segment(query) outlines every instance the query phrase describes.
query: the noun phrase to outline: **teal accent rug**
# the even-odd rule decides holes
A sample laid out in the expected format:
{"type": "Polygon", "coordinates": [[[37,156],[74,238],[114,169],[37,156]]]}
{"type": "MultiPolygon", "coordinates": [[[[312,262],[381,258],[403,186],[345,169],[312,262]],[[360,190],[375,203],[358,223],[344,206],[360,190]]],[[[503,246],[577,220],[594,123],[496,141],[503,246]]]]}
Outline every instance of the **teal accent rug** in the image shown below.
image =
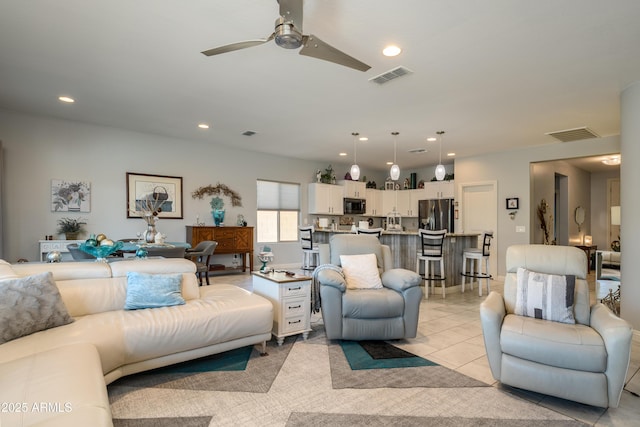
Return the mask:
{"type": "Polygon", "coordinates": [[[211,372],[234,371],[244,371],[246,368],[253,350],[252,346],[245,347],[206,357],[161,368],[156,369],[154,373],[194,373],[211,372]]]}
{"type": "Polygon", "coordinates": [[[437,364],[408,352],[383,341],[341,341],[340,345],[349,364],[352,370],[381,369],[434,366],[439,366],[437,364]]]}

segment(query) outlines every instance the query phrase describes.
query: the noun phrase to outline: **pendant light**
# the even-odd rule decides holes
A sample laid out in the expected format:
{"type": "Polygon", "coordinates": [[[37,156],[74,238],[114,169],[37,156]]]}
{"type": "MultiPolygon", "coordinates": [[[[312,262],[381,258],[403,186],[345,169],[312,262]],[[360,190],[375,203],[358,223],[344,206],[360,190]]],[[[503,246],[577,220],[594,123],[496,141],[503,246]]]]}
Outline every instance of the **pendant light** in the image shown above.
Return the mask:
{"type": "Polygon", "coordinates": [[[436,180],[441,181],[445,178],[445,174],[446,174],[445,168],[442,164],[441,155],[442,149],[441,151],[442,145],[442,135],[446,132],[444,131],[438,131],[437,133],[439,136],[439,163],[436,167],[435,172],[436,180]]]}
{"type": "Polygon", "coordinates": [[[394,160],[393,164],[390,169],[390,176],[391,180],[395,181],[399,179],[400,175],[400,169],[396,162],[397,140],[397,135],[400,135],[398,131],[390,133],[393,135],[394,139],[394,160]]]}
{"type": "Polygon", "coordinates": [[[357,150],[356,146],[357,142],[357,138],[359,134],[358,132],[352,132],[354,148],[354,162],[350,169],[350,175],[352,180],[354,181],[358,181],[360,176],[360,169],[358,165],[357,164],[357,150]]]}

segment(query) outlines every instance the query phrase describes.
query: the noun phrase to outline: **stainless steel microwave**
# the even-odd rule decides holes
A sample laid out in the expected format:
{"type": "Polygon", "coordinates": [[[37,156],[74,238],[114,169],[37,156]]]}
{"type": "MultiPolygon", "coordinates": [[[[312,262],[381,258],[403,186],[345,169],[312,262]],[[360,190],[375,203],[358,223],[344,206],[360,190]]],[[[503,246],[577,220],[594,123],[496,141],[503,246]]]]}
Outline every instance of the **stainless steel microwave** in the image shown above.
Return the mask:
{"type": "Polygon", "coordinates": [[[361,215],[365,214],[366,210],[366,200],[364,199],[348,198],[344,198],[344,214],[346,215],[350,214],[351,215],[361,215]]]}

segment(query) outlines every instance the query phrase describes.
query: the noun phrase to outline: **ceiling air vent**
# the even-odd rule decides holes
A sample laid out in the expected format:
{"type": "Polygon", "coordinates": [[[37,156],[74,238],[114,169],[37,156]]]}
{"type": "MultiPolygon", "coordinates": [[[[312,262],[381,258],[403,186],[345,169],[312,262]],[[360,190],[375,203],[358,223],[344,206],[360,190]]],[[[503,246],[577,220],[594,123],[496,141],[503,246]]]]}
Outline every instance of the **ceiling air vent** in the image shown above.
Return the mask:
{"type": "Polygon", "coordinates": [[[419,148],[413,148],[408,150],[408,152],[413,154],[426,153],[428,150],[425,148],[421,148],[421,147],[419,148]]]}
{"type": "Polygon", "coordinates": [[[242,135],[247,136],[252,136],[256,134],[256,133],[257,132],[248,130],[244,132],[243,131],[242,135]]]}
{"type": "Polygon", "coordinates": [[[383,84],[389,81],[408,74],[412,73],[412,71],[402,66],[398,67],[377,76],[371,78],[368,80],[378,84],[383,84]]]}
{"type": "Polygon", "coordinates": [[[562,142],[568,142],[600,137],[594,132],[586,127],[571,129],[565,130],[546,133],[551,136],[557,139],[562,142]]]}

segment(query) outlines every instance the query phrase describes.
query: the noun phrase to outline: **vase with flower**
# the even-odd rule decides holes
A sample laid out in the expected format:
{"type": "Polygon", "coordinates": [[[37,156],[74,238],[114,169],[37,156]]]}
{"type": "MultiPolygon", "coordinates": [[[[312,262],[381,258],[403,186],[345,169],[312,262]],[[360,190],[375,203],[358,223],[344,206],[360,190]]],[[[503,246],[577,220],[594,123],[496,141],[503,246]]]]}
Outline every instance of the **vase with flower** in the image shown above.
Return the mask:
{"type": "Polygon", "coordinates": [[[223,225],[224,221],[225,212],[224,205],[224,201],[219,197],[213,197],[210,203],[212,209],[212,213],[215,226],[219,227],[223,225]]]}
{"type": "Polygon", "coordinates": [[[157,233],[156,224],[159,218],[158,216],[162,211],[162,206],[166,199],[161,197],[160,198],[161,193],[155,193],[155,192],[143,200],[136,201],[136,210],[132,210],[131,212],[142,217],[147,225],[147,228],[142,235],[142,240],[147,243],[154,243],[157,233]]]}

